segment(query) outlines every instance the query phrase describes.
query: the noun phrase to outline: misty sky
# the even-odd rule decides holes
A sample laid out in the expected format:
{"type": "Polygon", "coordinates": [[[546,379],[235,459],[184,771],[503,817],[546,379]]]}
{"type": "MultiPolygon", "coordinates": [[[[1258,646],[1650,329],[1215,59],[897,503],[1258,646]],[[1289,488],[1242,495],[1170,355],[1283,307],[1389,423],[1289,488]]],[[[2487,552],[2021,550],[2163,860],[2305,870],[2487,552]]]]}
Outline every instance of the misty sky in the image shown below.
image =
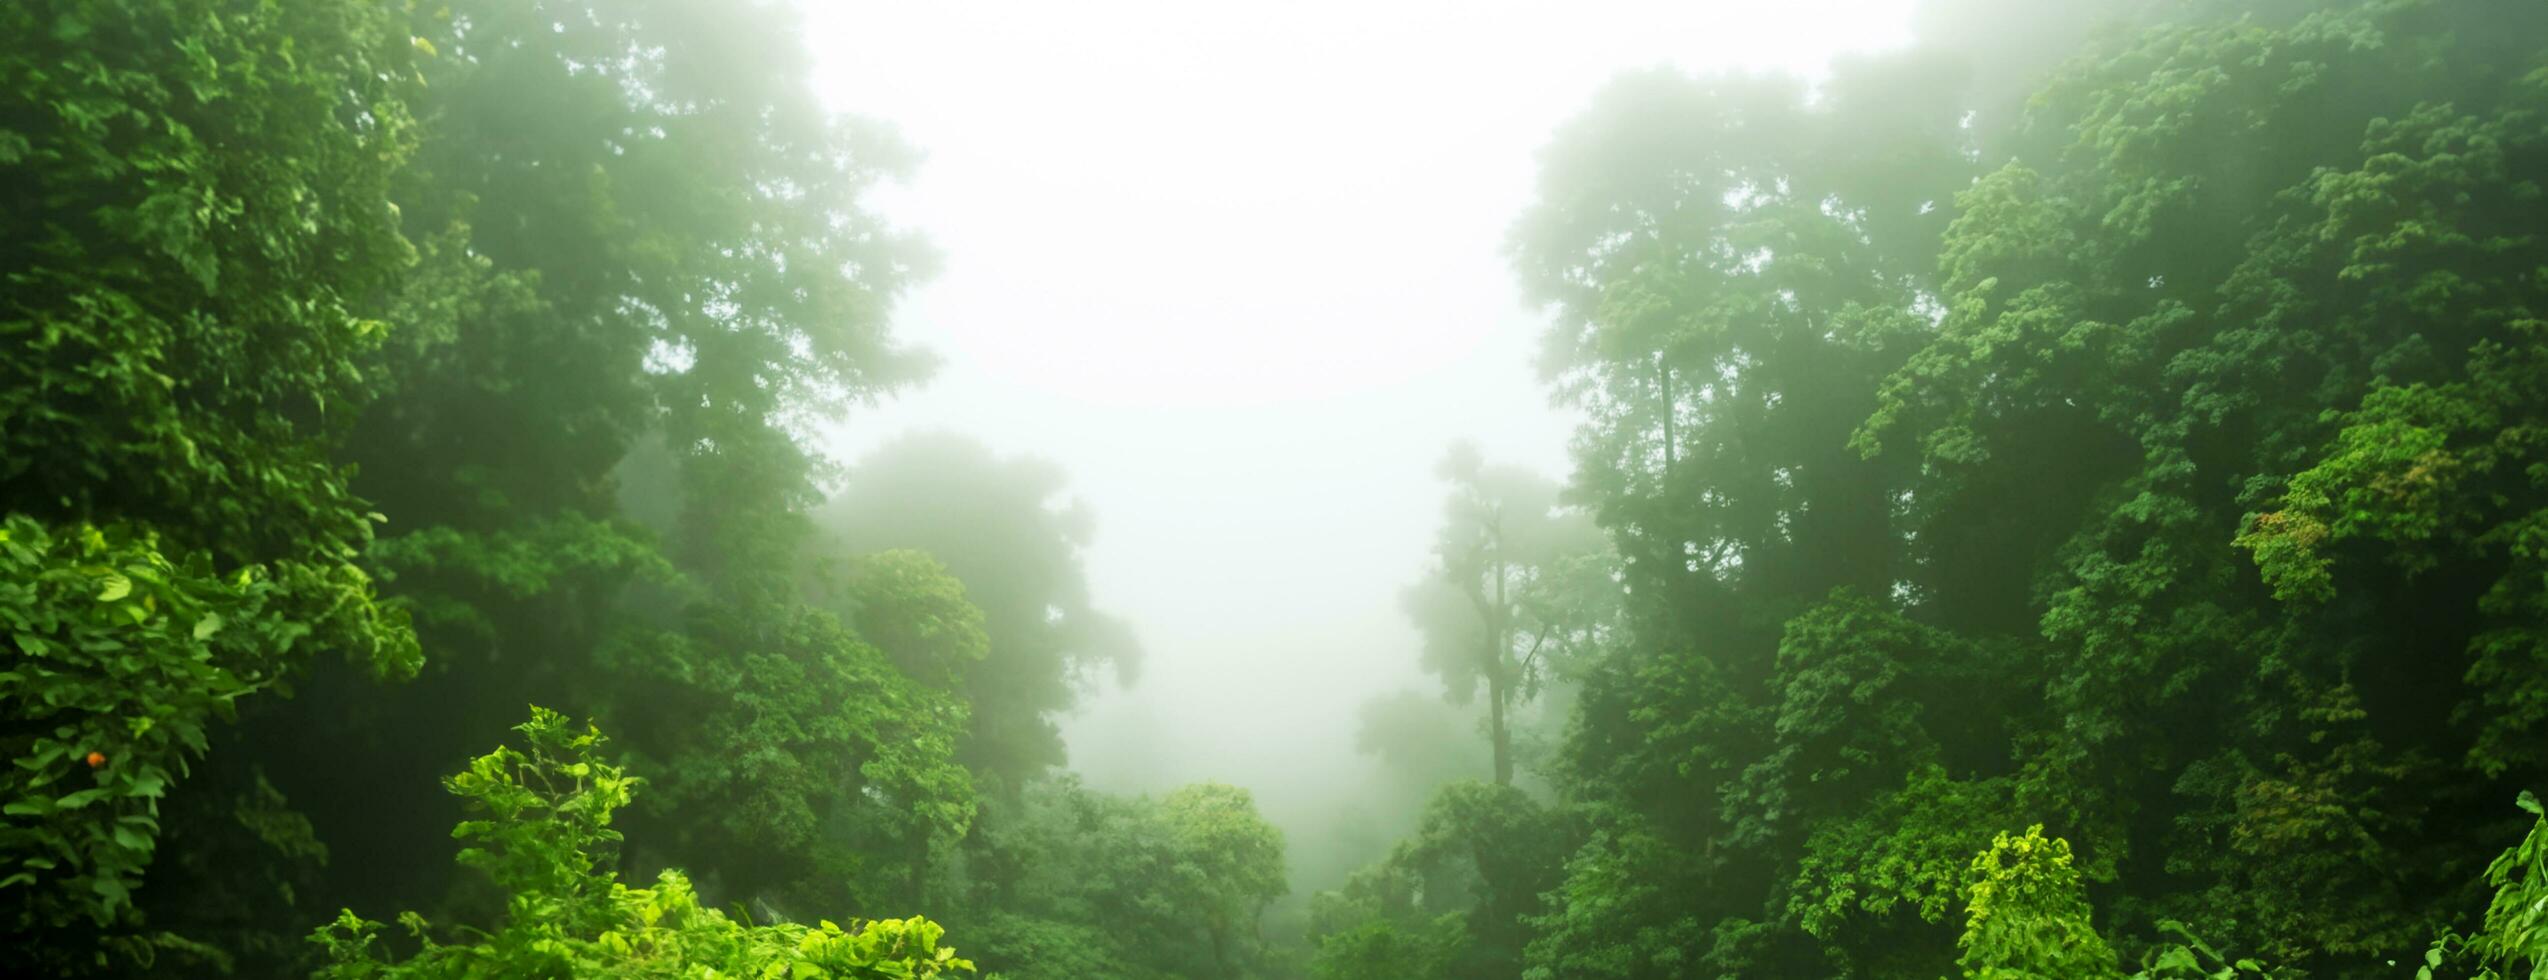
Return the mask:
{"type": "Polygon", "coordinates": [[[1134,622],[1150,656],[1137,688],[1096,692],[1066,725],[1074,766],[1102,788],[1149,792],[1208,777],[1250,786],[1277,822],[1300,827],[1339,785],[1369,771],[1351,748],[1355,708],[1372,694],[1418,683],[1415,634],[1396,609],[1397,591],[1424,569],[1441,495],[1431,465],[1452,439],[1474,439],[1490,457],[1563,475],[1569,419],[1550,407],[1531,364],[1541,322],[1520,305],[1500,251],[1506,227],[1531,198],[1537,147],[1612,74],[1657,64],[1818,71],[1833,53],[1907,43],[1908,0],[1603,2],[992,3],[906,0],[807,4],[819,88],[836,110],[890,121],[928,154],[917,180],[878,199],[886,214],[925,233],[944,254],[944,271],[900,309],[897,331],[944,361],[934,381],[831,432],[829,450],[845,460],[912,429],[948,429],[1062,464],[1099,521],[1088,569],[1097,604],[1134,622]]]}

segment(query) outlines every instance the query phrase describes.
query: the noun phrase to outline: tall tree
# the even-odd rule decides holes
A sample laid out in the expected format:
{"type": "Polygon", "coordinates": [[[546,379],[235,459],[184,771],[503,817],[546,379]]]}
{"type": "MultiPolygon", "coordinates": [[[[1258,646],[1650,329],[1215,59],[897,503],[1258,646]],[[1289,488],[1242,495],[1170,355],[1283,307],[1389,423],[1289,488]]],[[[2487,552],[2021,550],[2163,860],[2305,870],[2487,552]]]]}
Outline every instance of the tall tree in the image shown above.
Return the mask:
{"type": "Polygon", "coordinates": [[[1084,680],[1105,667],[1128,679],[1138,668],[1140,649],[1127,624],[1093,606],[1080,557],[1094,530],[1087,509],[1060,497],[1065,483],[1062,471],[1040,460],[1000,458],[979,443],[953,434],[923,434],[904,437],[876,450],[850,468],[844,484],[820,512],[819,523],[831,533],[830,554],[856,555],[901,548],[923,552],[943,563],[982,612],[988,652],[963,667],[962,688],[975,707],[962,758],[1003,794],[1065,760],[1055,716],[1076,702],[1084,680]]]}
{"type": "Polygon", "coordinates": [[[1424,636],[1424,667],[1442,677],[1448,695],[1457,703],[1468,704],[1483,692],[1494,783],[1502,787],[1513,782],[1513,713],[1538,692],[1552,663],[1582,655],[1602,639],[1615,603],[1612,569],[1602,536],[1586,514],[1560,507],[1556,484],[1523,470],[1487,466],[1473,447],[1463,444],[1450,449],[1437,471],[1451,487],[1435,549],[1437,564],[1431,575],[1404,593],[1403,606],[1424,636]]]}
{"type": "Polygon", "coordinates": [[[2086,40],[2012,119],[2003,80],[1969,85],[1956,42],[1841,65],[1814,98],[1776,79],[1625,78],[1561,135],[1515,243],[1522,279],[1554,312],[1546,365],[1559,393],[1584,408],[1577,489],[1624,555],[1627,639],[1590,669],[1558,774],[1585,834],[1530,948],[1534,965],[1557,975],[1935,974],[1958,956],[1949,912],[1982,893],[1971,859],[1997,833],[2040,823],[2063,839],[2120,955],[2148,951],[2159,920],[2216,923],[2212,938],[2320,974],[2363,974],[2442,923],[2506,821],[2486,802],[2536,774],[2526,553],[2533,360],[2522,354],[2537,316],[2543,16],[2535,5],[2402,2],[2172,5],[2106,31],[2043,30],[2086,40]]]}
{"type": "Polygon", "coordinates": [[[389,330],[382,308],[412,252],[400,236],[388,186],[415,139],[407,105],[410,45],[386,9],[362,4],[141,1],[11,3],[0,20],[0,236],[0,634],[10,638],[0,668],[0,747],[13,776],[0,834],[0,965],[49,972],[103,964],[108,948],[144,958],[168,936],[142,933],[130,894],[157,858],[162,797],[187,785],[216,725],[250,695],[285,684],[314,653],[341,654],[369,674],[412,674],[418,645],[403,613],[376,606],[371,578],[355,565],[377,521],[328,452],[380,383],[365,358],[389,330]]]}
{"type": "Polygon", "coordinates": [[[144,897],[156,917],[243,947],[253,934],[281,938],[250,971],[279,971],[307,950],[296,938],[313,905],[472,907],[491,916],[493,900],[430,846],[459,814],[433,782],[531,699],[603,718],[634,748],[637,775],[662,782],[632,813],[629,860],[688,865],[714,901],[786,898],[848,860],[843,843],[919,812],[941,828],[970,808],[970,788],[933,733],[962,714],[951,691],[901,675],[894,652],[859,638],[795,575],[822,464],[798,440],[807,424],[919,376],[924,362],[893,343],[885,318],[899,292],[930,263],[927,251],[863,207],[868,189],[907,170],[913,154],[881,130],[827,113],[807,83],[809,64],[786,3],[458,0],[409,8],[404,24],[376,24],[400,55],[392,78],[414,77],[412,155],[381,178],[416,252],[407,277],[374,288],[392,339],[357,365],[383,396],[350,425],[341,453],[388,522],[365,564],[415,619],[432,658],[416,683],[386,691],[350,671],[318,671],[290,707],[249,712],[203,794],[175,802],[204,853],[275,836],[237,817],[239,802],[286,798],[307,832],[280,837],[298,857],[214,867],[144,897]],[[737,813],[664,804],[715,784],[711,748],[737,740],[783,758],[737,813]],[[265,868],[314,863],[288,891],[255,881],[265,868]],[[700,713],[646,711],[669,701],[700,713]]]}

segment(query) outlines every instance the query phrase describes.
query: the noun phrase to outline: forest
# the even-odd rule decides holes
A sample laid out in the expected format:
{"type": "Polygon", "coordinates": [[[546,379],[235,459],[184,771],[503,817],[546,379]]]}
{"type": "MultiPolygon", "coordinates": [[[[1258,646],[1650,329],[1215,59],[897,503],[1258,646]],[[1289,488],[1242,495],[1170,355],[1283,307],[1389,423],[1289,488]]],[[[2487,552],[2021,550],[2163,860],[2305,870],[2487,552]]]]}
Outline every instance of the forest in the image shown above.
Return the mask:
{"type": "Polygon", "coordinates": [[[821,436],[950,366],[896,324],[949,256],[877,200],[928,164],[925,145],[824,104],[799,5],[762,0],[19,0],[0,6],[0,497],[0,972],[24,976],[1119,978],[1123,980],[1501,980],[2548,977],[2548,615],[2548,4],[2521,0],[1924,0],[1910,44],[1836,57],[1819,74],[1625,64],[1543,142],[1530,199],[1499,243],[1508,281],[1538,317],[1537,383],[1502,394],[1569,412],[1566,473],[1457,441],[1373,480],[1425,481],[1430,552],[1391,595],[1420,685],[1368,697],[1351,737],[1392,791],[1356,802],[1365,834],[1283,824],[1241,776],[1125,793],[1082,775],[1066,726],[1091,699],[1169,657],[1090,570],[1097,529],[1144,519],[1074,495],[1068,463],[924,430],[841,455],[821,436]]]}

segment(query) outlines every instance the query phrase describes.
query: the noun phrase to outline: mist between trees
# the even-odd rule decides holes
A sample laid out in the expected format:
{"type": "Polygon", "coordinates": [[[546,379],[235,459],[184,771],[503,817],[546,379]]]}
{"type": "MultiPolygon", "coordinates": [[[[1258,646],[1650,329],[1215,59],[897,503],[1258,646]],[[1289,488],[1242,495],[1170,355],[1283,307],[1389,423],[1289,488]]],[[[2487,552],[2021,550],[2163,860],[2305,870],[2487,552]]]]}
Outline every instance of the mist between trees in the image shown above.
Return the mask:
{"type": "Polygon", "coordinates": [[[1818,79],[1653,67],[1620,74],[1548,140],[1536,195],[1505,243],[1515,281],[1547,317],[1537,389],[1578,414],[1570,473],[1532,473],[1461,443],[1388,478],[1438,481],[1433,558],[1398,594],[1424,684],[1364,703],[1353,738],[1386,778],[1338,782],[1337,821],[1278,827],[1246,786],[1209,780],[1150,795],[1102,791],[1073,773],[1060,722],[1094,690],[1142,683],[1139,610],[1111,606],[1084,569],[1097,520],[1059,465],[935,431],[834,460],[808,433],[927,380],[935,358],[897,338],[892,315],[938,256],[871,202],[920,149],[820,105],[792,6],[704,0],[23,0],[0,11],[0,750],[13,764],[0,822],[0,964],[23,975],[1316,978],[1320,980],[2548,976],[2548,497],[2548,6],[2520,0],[1941,0],[1921,6],[1912,45],[1839,59],[1818,79]]]}

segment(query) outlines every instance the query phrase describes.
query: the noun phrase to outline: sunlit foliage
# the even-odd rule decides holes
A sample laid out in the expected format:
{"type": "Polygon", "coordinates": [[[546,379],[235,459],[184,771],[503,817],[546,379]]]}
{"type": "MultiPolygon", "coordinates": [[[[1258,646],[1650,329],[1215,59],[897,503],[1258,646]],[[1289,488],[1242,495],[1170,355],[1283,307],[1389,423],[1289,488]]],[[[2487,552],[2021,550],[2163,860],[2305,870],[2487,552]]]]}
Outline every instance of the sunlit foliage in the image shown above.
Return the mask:
{"type": "Polygon", "coordinates": [[[812,927],[791,924],[749,925],[702,905],[685,875],[665,870],[651,888],[630,888],[609,868],[622,836],[610,827],[613,813],[630,802],[640,782],[601,756],[602,736],[589,728],[578,732],[558,713],[535,708],[529,721],[517,727],[526,747],[502,746],[445,781],[446,789],[467,801],[471,815],[452,834],[465,843],[458,860],[485,873],[507,895],[502,923],[463,941],[436,941],[431,925],[413,911],[399,917],[420,948],[404,958],[387,952],[381,925],[347,911],[312,937],[331,960],[317,975],[338,980],[385,978],[603,976],[925,978],[973,971],[973,964],[939,943],[944,930],[926,919],[858,921],[846,930],[827,919],[812,927]]]}

